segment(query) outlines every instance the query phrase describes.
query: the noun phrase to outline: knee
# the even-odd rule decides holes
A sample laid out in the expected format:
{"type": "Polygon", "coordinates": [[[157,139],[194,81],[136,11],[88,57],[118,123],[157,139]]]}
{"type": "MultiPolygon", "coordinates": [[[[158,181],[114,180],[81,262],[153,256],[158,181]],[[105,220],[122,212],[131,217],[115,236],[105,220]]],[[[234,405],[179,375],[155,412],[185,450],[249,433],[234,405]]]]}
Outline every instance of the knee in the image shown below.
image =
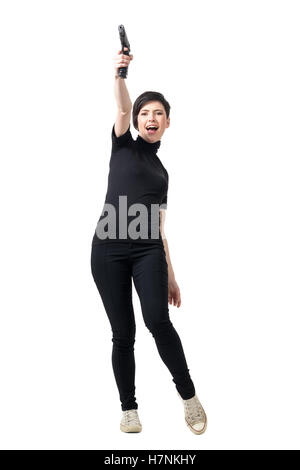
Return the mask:
{"type": "Polygon", "coordinates": [[[134,325],[130,328],[122,331],[113,331],[112,341],[114,345],[117,349],[125,351],[125,350],[129,350],[132,351],[134,347],[135,339],[135,333],[136,329],[134,325]]]}
{"type": "Polygon", "coordinates": [[[165,320],[146,322],[146,326],[151,333],[154,337],[160,336],[168,333],[173,330],[173,325],[169,318],[165,320]]]}

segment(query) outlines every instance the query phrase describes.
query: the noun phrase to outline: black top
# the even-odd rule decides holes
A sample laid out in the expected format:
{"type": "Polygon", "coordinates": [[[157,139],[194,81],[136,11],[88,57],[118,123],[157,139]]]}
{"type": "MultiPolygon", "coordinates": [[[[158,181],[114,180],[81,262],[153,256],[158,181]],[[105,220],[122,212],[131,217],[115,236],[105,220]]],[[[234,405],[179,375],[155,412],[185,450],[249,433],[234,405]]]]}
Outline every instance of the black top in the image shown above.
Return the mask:
{"type": "Polygon", "coordinates": [[[108,186],[104,206],[96,228],[92,244],[102,243],[108,240],[136,241],[140,240],[157,241],[161,242],[162,240],[159,228],[160,214],[159,209],[167,209],[168,173],[161,162],[157,155],[157,151],[160,147],[161,141],[152,143],[148,142],[139,135],[133,140],[129,127],[125,134],[117,137],[113,126],[111,134],[112,142],[112,150],[109,165],[108,186]]]}

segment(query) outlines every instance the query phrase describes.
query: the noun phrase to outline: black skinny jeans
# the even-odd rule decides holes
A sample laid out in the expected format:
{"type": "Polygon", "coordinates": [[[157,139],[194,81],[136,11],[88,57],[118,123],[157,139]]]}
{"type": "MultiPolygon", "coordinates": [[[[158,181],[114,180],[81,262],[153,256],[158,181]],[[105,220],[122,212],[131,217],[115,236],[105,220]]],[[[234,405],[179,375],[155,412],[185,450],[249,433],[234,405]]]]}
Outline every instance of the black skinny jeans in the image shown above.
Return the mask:
{"type": "Polygon", "coordinates": [[[145,324],[153,336],[160,356],[172,375],[177,390],[183,399],[189,399],[195,395],[195,388],[190,376],[180,338],[169,318],[168,297],[168,267],[163,242],[123,241],[109,241],[96,245],[92,245],[91,260],[91,266],[92,274],[110,322],[112,330],[112,363],[114,375],[119,392],[122,410],[134,409],[138,408],[135,395],[135,370],[134,347],[136,327],[132,299],[132,278],[141,303],[141,308],[145,324]]]}

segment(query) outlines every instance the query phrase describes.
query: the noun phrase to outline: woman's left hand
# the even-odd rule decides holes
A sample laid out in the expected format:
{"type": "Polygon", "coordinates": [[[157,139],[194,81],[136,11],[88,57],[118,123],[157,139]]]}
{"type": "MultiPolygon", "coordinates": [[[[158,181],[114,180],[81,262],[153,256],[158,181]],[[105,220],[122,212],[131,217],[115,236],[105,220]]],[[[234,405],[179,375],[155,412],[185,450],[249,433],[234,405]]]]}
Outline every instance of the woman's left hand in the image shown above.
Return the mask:
{"type": "Polygon", "coordinates": [[[175,279],[171,279],[168,283],[168,299],[170,304],[172,305],[172,301],[174,306],[180,307],[181,303],[181,299],[180,290],[178,285],[175,279]]]}

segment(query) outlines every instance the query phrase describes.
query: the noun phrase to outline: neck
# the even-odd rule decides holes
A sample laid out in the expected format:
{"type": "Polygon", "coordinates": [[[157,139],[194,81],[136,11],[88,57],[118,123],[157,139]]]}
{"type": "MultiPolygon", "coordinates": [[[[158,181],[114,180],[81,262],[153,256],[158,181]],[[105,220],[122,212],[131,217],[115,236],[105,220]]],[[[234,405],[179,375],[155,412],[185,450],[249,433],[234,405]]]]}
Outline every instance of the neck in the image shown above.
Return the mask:
{"type": "Polygon", "coordinates": [[[159,140],[155,142],[149,142],[144,139],[139,133],[136,140],[136,141],[140,148],[141,148],[145,151],[148,151],[149,153],[156,154],[156,153],[159,148],[161,144],[161,140],[159,140]]]}

